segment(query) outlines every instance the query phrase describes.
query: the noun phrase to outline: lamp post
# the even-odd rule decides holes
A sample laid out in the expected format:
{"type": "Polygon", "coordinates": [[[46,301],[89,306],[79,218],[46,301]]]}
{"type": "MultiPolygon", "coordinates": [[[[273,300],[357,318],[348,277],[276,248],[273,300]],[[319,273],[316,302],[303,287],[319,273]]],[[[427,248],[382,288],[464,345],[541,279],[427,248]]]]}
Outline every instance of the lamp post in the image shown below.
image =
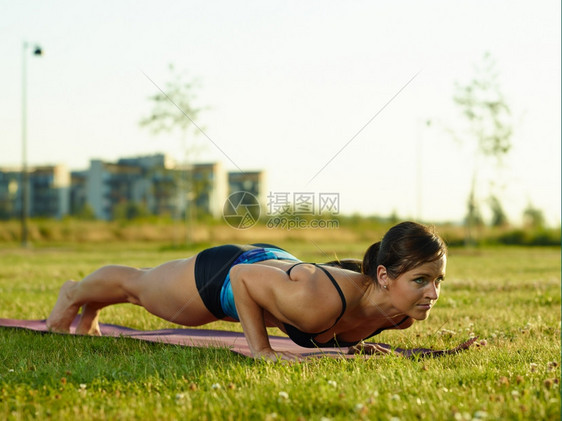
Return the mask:
{"type": "MultiPolygon", "coordinates": [[[[422,221],[423,199],[422,201],[423,193],[423,172],[422,168],[423,164],[423,134],[424,128],[422,125],[421,120],[418,124],[418,137],[416,147],[417,169],[416,173],[417,195],[417,219],[420,223],[422,221]]],[[[425,121],[425,127],[430,127],[431,123],[429,119],[425,121]]]]}
{"type": "MultiPolygon", "coordinates": [[[[28,247],[28,233],[27,220],[29,212],[29,177],[27,165],[27,81],[27,54],[30,44],[24,41],[22,51],[22,135],[22,191],[21,222],[21,243],[23,247],[28,247]]],[[[42,50],[40,46],[36,45],[32,46],[33,55],[40,56],[42,55],[42,50]]]]}

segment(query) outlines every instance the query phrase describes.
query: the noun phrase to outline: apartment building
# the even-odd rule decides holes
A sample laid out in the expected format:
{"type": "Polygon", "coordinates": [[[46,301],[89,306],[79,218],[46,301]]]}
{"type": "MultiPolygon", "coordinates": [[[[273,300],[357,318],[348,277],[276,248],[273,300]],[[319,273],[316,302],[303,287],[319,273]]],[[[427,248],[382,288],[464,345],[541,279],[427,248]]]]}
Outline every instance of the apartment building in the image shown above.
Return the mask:
{"type": "Polygon", "coordinates": [[[238,191],[242,191],[250,193],[255,196],[262,205],[266,203],[266,194],[267,196],[266,188],[265,171],[254,171],[234,172],[228,172],[228,177],[229,195],[238,191]]]}
{"type": "MultiPolygon", "coordinates": [[[[116,162],[108,162],[97,159],[91,159],[89,169],[69,172],[63,165],[36,167],[29,171],[29,200],[31,217],[52,217],[59,218],[68,214],[79,214],[87,207],[99,220],[113,220],[120,206],[137,205],[150,214],[184,217],[190,205],[195,215],[210,215],[216,218],[222,217],[223,206],[230,192],[246,190],[265,203],[264,171],[242,172],[226,172],[221,163],[198,163],[188,166],[178,166],[164,154],[153,155],[120,159],[116,162]]],[[[5,219],[19,217],[21,210],[22,178],[20,169],[0,168],[0,218],[5,219]]]]}
{"type": "MultiPolygon", "coordinates": [[[[70,173],[66,166],[62,165],[32,167],[28,169],[29,188],[27,194],[29,207],[28,211],[30,217],[49,217],[60,218],[69,213],[70,173]]],[[[22,196],[23,192],[22,185],[22,171],[18,168],[0,168],[0,218],[5,219],[16,218],[21,215],[22,207],[22,196]]]]}

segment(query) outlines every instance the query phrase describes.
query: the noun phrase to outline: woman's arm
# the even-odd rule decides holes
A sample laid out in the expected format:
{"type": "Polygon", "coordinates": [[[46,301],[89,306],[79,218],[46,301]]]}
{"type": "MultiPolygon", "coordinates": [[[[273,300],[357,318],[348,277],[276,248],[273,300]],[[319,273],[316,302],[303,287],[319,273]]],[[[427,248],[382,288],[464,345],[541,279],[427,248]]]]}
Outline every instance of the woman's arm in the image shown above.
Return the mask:
{"type": "Polygon", "coordinates": [[[272,349],[267,335],[265,315],[266,311],[282,323],[288,323],[301,328],[305,326],[310,329],[314,329],[321,324],[329,313],[325,307],[323,312],[315,311],[302,311],[315,306],[318,301],[313,299],[313,286],[311,280],[292,281],[286,273],[280,269],[268,266],[256,264],[241,264],[233,267],[230,272],[230,277],[237,311],[246,337],[252,353],[255,358],[294,360],[300,359],[295,354],[277,352],[272,349]]]}
{"type": "Polygon", "coordinates": [[[252,355],[256,358],[262,357],[268,359],[274,358],[274,352],[270,344],[267,333],[264,313],[264,309],[258,305],[252,297],[244,277],[240,273],[239,264],[231,269],[230,276],[236,307],[244,333],[247,339],[252,355]]]}

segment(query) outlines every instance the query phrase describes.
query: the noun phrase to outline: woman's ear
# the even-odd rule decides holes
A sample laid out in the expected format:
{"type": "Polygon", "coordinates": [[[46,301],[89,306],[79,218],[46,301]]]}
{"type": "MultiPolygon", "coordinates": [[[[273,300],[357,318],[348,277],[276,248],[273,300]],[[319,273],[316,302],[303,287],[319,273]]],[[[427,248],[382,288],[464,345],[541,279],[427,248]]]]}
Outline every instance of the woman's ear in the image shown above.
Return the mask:
{"type": "Polygon", "coordinates": [[[381,287],[387,287],[389,282],[388,274],[386,269],[383,265],[379,265],[377,268],[377,278],[378,282],[381,287]]]}

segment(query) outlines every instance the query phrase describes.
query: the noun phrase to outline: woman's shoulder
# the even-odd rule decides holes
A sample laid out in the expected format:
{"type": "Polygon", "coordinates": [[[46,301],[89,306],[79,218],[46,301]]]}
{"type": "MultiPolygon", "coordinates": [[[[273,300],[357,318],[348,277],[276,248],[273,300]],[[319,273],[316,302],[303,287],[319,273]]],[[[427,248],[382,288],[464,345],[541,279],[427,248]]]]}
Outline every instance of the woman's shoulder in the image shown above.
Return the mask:
{"type": "Polygon", "coordinates": [[[303,262],[299,262],[298,266],[294,266],[290,274],[290,280],[299,284],[298,288],[300,292],[299,302],[301,306],[300,311],[302,316],[299,328],[305,331],[311,332],[323,330],[332,326],[335,321],[339,318],[345,306],[345,298],[342,299],[336,288],[328,287],[331,282],[323,269],[314,263],[303,262]],[[315,318],[310,316],[315,314],[315,318]]]}

